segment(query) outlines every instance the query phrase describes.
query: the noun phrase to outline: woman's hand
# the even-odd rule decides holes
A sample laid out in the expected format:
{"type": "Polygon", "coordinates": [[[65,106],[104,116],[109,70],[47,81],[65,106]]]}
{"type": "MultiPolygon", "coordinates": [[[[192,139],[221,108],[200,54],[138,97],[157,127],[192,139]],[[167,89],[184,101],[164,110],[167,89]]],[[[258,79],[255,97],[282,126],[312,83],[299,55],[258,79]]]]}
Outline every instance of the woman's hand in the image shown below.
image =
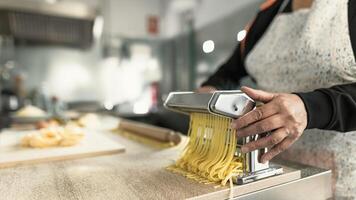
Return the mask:
{"type": "Polygon", "coordinates": [[[255,150],[267,147],[272,147],[269,151],[260,158],[260,162],[264,163],[270,160],[277,155],[290,147],[302,134],[307,125],[307,113],[303,102],[300,97],[294,94],[278,93],[270,93],[259,90],[252,89],[247,87],[244,87],[240,89],[253,99],[265,103],[265,104],[246,114],[233,122],[232,126],[237,129],[237,133],[238,137],[244,137],[267,132],[272,131],[270,135],[244,145],[241,150],[245,153],[255,150]]]}

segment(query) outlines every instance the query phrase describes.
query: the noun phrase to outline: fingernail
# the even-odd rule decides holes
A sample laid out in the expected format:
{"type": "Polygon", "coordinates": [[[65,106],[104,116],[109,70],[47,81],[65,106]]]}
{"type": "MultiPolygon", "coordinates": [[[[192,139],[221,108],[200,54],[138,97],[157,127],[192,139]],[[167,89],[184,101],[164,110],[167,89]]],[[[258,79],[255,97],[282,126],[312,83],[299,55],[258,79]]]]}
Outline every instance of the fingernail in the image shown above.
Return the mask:
{"type": "Polygon", "coordinates": [[[242,130],[237,130],[236,132],[238,137],[243,137],[244,134],[242,130]]]}
{"type": "Polygon", "coordinates": [[[240,123],[235,123],[235,124],[234,128],[238,130],[242,127],[238,124],[240,123]]]}
{"type": "Polygon", "coordinates": [[[242,147],[241,150],[242,153],[247,153],[248,152],[248,148],[244,147],[242,147]]]}
{"type": "Polygon", "coordinates": [[[231,124],[232,128],[238,129],[242,128],[240,126],[241,122],[240,124],[237,120],[234,120],[231,124]]]}

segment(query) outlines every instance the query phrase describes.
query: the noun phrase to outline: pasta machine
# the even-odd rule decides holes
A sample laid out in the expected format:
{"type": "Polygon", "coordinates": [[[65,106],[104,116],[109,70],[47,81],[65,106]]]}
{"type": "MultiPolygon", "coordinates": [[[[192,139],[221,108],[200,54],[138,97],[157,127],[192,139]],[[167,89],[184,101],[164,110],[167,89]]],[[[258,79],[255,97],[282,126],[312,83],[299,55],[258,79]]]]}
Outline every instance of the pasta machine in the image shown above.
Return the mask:
{"type": "MultiPolygon", "coordinates": [[[[236,119],[242,116],[252,110],[256,108],[256,102],[239,90],[234,90],[230,91],[216,91],[212,93],[179,92],[171,92],[167,98],[164,104],[165,107],[170,110],[187,114],[194,112],[207,113],[236,119]]],[[[283,173],[283,167],[270,165],[269,162],[263,164],[259,162],[260,156],[267,152],[267,148],[254,151],[244,154],[240,151],[241,146],[251,141],[255,141],[261,137],[265,137],[268,133],[256,135],[238,139],[237,146],[237,150],[234,156],[243,156],[244,160],[244,165],[243,174],[237,177],[234,177],[234,182],[238,184],[244,184],[248,183],[269,177],[281,174],[283,173]]]]}

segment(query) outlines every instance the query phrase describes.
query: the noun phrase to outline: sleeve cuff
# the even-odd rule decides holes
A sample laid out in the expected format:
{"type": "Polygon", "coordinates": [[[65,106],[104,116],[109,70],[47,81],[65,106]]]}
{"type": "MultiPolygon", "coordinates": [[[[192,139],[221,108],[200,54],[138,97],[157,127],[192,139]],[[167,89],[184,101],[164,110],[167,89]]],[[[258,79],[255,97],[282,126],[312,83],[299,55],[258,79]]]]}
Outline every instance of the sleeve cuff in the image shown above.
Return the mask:
{"type": "Polygon", "coordinates": [[[308,120],[307,129],[311,129],[316,128],[322,129],[328,126],[332,119],[333,113],[333,105],[331,100],[328,95],[319,90],[316,90],[316,91],[304,93],[294,93],[297,94],[303,101],[307,112],[308,118],[308,120]]]}

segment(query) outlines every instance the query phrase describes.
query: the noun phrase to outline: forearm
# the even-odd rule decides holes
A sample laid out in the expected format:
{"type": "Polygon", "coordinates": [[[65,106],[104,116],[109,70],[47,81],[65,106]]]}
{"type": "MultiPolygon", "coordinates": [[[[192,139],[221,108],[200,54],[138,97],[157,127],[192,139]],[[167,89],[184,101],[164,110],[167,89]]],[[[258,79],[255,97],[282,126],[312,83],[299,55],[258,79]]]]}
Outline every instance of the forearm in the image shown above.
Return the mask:
{"type": "Polygon", "coordinates": [[[332,130],[346,132],[356,130],[356,82],[351,84],[339,85],[329,88],[319,89],[312,92],[304,93],[297,93],[302,99],[305,105],[308,115],[308,129],[315,128],[323,129],[328,130],[332,130]]]}

